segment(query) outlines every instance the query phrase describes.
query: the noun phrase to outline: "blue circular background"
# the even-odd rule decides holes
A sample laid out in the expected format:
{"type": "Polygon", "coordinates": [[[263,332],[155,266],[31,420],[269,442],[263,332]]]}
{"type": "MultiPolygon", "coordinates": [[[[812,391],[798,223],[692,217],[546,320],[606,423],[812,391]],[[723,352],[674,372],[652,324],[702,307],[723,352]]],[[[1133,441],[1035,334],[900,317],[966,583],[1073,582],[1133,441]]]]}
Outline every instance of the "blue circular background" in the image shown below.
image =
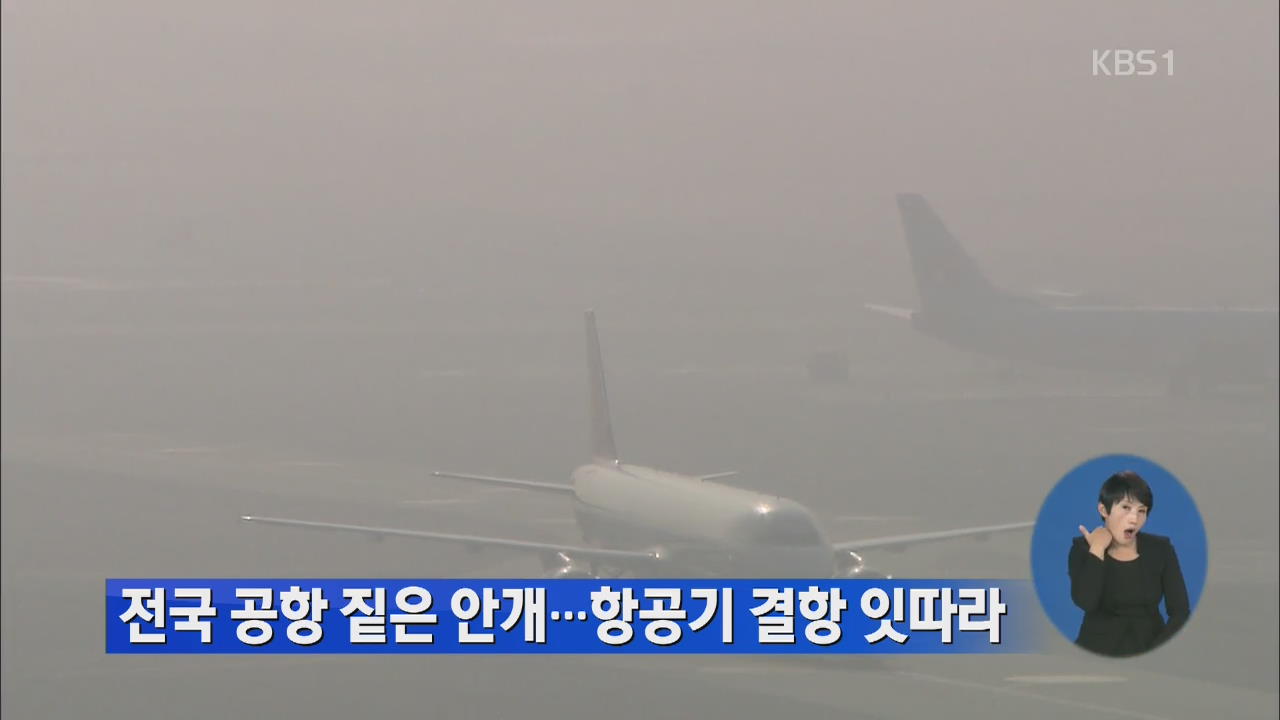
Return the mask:
{"type": "MultiPolygon", "coordinates": [[[[1052,622],[1068,640],[1074,642],[1085,614],[1071,601],[1067,559],[1072,540],[1079,535],[1078,526],[1083,525],[1090,531],[1102,523],[1097,510],[1099,490],[1106,479],[1116,472],[1130,470],[1137,472],[1153,490],[1153,508],[1142,531],[1169,537],[1176,551],[1187,588],[1193,615],[1200,597],[1207,573],[1207,539],[1202,519],[1192,497],[1171,473],[1153,461],[1135,455],[1107,455],[1087,461],[1067,473],[1051,491],[1041,507],[1032,536],[1031,560],[1033,581],[1042,606],[1052,622]]],[[[1166,612],[1162,600],[1161,611],[1166,612]]]]}

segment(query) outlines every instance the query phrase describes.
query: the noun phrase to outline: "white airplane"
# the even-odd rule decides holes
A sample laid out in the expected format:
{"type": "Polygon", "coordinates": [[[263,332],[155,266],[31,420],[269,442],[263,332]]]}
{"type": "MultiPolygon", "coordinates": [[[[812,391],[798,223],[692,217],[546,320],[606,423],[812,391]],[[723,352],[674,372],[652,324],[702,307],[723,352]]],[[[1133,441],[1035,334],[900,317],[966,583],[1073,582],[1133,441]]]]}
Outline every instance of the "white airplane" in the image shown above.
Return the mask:
{"type": "Polygon", "coordinates": [[[828,540],[811,511],[795,501],[727,485],[722,481],[737,473],[725,472],[706,475],[686,475],[620,462],[614,441],[594,312],[587,311],[586,321],[590,398],[592,461],[574,470],[569,484],[436,471],[435,476],[561,495],[572,501],[584,544],[580,545],[244,515],[245,522],[356,533],[376,538],[403,537],[460,544],[465,546],[504,548],[540,556],[551,577],[667,576],[774,577],[886,577],[867,566],[860,553],[872,549],[898,549],[911,545],[1023,529],[1033,525],[1027,522],[879,537],[833,543],[828,540]]]}
{"type": "Polygon", "coordinates": [[[1061,292],[1039,293],[1056,299],[1057,305],[1049,305],[1042,299],[1011,294],[993,286],[921,195],[903,194],[896,198],[920,298],[920,310],[867,303],[867,308],[909,320],[917,331],[957,347],[1018,363],[1154,375],[1168,380],[1174,394],[1187,394],[1231,381],[1275,385],[1279,338],[1277,309],[1140,307],[1095,304],[1078,297],[1063,303],[1061,292]]]}

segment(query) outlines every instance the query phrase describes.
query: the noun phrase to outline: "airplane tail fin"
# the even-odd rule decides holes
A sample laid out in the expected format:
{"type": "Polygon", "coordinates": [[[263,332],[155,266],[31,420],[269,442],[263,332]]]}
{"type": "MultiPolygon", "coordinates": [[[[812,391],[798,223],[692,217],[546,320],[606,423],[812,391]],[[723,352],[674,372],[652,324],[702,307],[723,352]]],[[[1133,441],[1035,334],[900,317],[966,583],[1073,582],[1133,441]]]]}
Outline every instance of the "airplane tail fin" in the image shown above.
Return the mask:
{"type": "Polygon", "coordinates": [[[956,310],[987,304],[1002,297],[1002,293],[993,287],[976,264],[946,227],[922,195],[915,194],[900,194],[896,198],[916,280],[922,310],[956,310]]]}
{"type": "Polygon", "coordinates": [[[590,387],[590,413],[592,456],[594,460],[601,461],[616,462],[618,457],[612,429],[602,358],[594,311],[589,309],[585,314],[587,345],[587,357],[590,387]]]}

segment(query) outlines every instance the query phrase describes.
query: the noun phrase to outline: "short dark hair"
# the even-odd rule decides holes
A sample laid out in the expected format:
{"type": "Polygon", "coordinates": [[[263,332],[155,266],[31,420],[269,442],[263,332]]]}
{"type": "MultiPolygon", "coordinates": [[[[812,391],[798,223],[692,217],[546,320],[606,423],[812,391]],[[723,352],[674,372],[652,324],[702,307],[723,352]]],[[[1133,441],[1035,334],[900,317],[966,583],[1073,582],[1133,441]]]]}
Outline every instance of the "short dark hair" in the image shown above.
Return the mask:
{"type": "Polygon", "coordinates": [[[1137,472],[1126,470],[1114,474],[1105,481],[1100,490],[1098,500],[1105,508],[1108,514],[1116,502],[1128,497],[1140,502],[1147,507],[1148,515],[1152,512],[1154,503],[1152,490],[1143,478],[1137,472]]]}

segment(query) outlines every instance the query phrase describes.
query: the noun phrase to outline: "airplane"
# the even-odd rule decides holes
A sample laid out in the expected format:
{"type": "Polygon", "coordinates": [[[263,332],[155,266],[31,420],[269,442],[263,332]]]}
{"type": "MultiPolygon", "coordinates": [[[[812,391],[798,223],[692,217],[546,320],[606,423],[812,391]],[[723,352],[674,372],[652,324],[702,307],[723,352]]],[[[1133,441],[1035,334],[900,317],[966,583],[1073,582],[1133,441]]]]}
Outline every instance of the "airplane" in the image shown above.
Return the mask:
{"type": "Polygon", "coordinates": [[[1016,295],[993,286],[921,194],[899,194],[896,199],[920,299],[919,310],[869,303],[866,308],[910,321],[916,331],[961,349],[1018,363],[1150,375],[1166,379],[1172,395],[1193,395],[1233,381],[1275,387],[1279,331],[1277,309],[1145,307],[1090,303],[1071,293],[1041,291],[1038,297],[1016,295]]]}
{"type": "Polygon", "coordinates": [[[583,541],[581,545],[257,516],[241,516],[242,522],[354,533],[374,538],[402,537],[458,544],[474,548],[493,547],[540,556],[548,578],[590,578],[632,576],[667,577],[798,577],[891,578],[867,565],[861,553],[868,550],[896,550],[912,545],[970,537],[984,539],[991,534],[1031,527],[1025,522],[830,542],[810,510],[793,500],[736,487],[727,482],[736,472],[688,475],[621,462],[614,441],[602,359],[594,312],[586,311],[586,325],[592,460],[574,470],[568,484],[438,471],[433,476],[557,495],[571,499],[583,541]]]}

